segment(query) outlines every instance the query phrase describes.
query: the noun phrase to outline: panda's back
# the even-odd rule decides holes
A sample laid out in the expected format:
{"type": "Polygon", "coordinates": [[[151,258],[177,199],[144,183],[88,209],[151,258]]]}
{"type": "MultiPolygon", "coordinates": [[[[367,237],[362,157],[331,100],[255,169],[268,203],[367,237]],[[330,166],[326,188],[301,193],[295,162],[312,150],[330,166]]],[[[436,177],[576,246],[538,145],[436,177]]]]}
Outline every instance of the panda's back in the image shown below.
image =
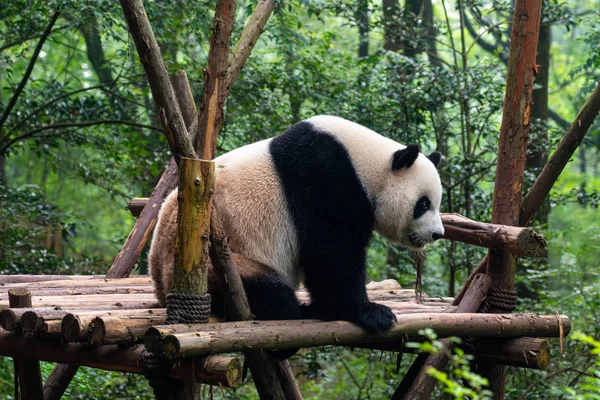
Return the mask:
{"type": "Polygon", "coordinates": [[[277,269],[289,278],[291,284],[297,286],[303,278],[298,263],[298,242],[294,226],[287,208],[287,203],[280,179],[273,166],[269,148],[272,138],[238,148],[215,159],[216,171],[215,203],[230,239],[230,245],[233,251],[277,269]]]}

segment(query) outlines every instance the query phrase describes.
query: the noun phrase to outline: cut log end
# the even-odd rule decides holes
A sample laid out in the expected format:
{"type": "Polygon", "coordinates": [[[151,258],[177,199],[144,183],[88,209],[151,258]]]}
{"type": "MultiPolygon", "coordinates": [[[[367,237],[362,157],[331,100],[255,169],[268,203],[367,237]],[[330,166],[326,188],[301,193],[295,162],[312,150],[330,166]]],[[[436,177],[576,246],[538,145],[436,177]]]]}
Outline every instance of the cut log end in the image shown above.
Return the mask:
{"type": "Polygon", "coordinates": [[[18,329],[19,320],[17,316],[13,310],[9,309],[5,309],[0,312],[0,325],[4,330],[8,331],[12,331],[18,329]]]}
{"type": "Polygon", "coordinates": [[[69,342],[73,342],[77,340],[80,334],[81,330],[81,325],[78,317],[74,314],[68,313],[63,318],[61,322],[61,327],[62,335],[65,341],[69,342]]]}

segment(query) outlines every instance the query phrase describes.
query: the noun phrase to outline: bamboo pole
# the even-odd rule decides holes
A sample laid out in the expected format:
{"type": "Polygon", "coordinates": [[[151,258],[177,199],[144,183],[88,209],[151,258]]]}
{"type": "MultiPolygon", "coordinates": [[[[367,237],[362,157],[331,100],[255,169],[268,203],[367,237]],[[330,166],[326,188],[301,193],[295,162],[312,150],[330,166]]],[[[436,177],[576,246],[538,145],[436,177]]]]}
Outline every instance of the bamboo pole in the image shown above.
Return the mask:
{"type": "MultiPolygon", "coordinates": [[[[19,397],[17,390],[17,386],[20,390],[20,395],[25,399],[43,399],[43,389],[41,373],[39,361],[23,358],[21,354],[13,355],[15,375],[15,398],[19,397]]],[[[31,296],[29,290],[25,288],[17,288],[9,290],[9,306],[12,308],[20,308],[31,307],[31,296]]]]}
{"type": "MultiPolygon", "coordinates": [[[[506,89],[500,131],[491,223],[518,226],[522,197],[523,177],[527,153],[528,134],[530,123],[532,94],[537,67],[536,58],[541,12],[541,0],[516,0],[514,8],[514,16],[508,63],[506,89]]],[[[491,277],[493,290],[514,290],[515,260],[513,255],[505,251],[492,251],[488,251],[488,263],[487,274],[491,277]]],[[[494,399],[504,399],[506,368],[498,365],[489,365],[489,371],[484,373],[489,379],[491,390],[494,394],[494,399]]]]}
{"type": "Polygon", "coordinates": [[[511,338],[524,336],[549,337],[559,337],[561,328],[564,336],[570,332],[571,322],[567,316],[541,315],[531,313],[521,314],[476,314],[468,313],[436,314],[423,313],[416,315],[399,315],[397,324],[386,334],[374,335],[366,335],[362,329],[350,323],[342,321],[332,321],[328,322],[311,320],[287,321],[256,321],[236,322],[231,328],[229,323],[221,323],[219,328],[208,325],[205,329],[194,333],[172,334],[163,338],[161,346],[165,355],[170,357],[199,355],[214,352],[242,351],[259,348],[270,350],[319,346],[326,345],[347,345],[355,343],[398,341],[407,336],[417,338],[420,329],[432,328],[441,337],[460,336],[511,338]]]}

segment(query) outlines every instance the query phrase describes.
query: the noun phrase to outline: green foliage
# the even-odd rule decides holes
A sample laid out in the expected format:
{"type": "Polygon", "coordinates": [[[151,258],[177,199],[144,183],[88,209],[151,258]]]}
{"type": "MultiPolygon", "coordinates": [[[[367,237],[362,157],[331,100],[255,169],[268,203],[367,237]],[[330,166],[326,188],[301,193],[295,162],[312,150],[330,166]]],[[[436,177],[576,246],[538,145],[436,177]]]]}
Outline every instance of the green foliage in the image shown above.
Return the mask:
{"type": "MultiPolygon", "coordinates": [[[[471,366],[474,358],[471,354],[466,354],[459,346],[462,342],[461,338],[454,337],[450,337],[446,339],[448,343],[452,343],[456,345],[449,354],[449,362],[448,371],[444,372],[432,367],[428,369],[427,373],[433,377],[441,384],[442,392],[446,393],[453,398],[458,400],[462,399],[483,400],[491,398],[492,393],[485,388],[488,386],[488,380],[471,371],[471,366]]],[[[433,330],[429,329],[419,331],[419,334],[425,338],[425,342],[410,342],[406,343],[406,347],[419,349],[420,351],[432,354],[436,354],[441,351],[447,351],[442,341],[437,340],[437,336],[433,330]]]]}

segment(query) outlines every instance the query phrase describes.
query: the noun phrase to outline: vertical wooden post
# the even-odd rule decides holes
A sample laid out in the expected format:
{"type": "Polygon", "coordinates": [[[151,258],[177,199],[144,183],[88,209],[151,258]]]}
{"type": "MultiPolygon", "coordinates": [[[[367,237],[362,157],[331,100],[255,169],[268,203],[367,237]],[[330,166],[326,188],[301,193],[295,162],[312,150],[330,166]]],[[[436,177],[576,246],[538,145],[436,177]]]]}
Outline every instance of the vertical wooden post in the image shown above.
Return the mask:
{"type": "MultiPolygon", "coordinates": [[[[503,108],[503,115],[501,124],[492,213],[492,223],[518,226],[522,194],[523,177],[526,160],[526,153],[531,113],[531,102],[534,78],[537,71],[536,53],[539,31],[542,0],[516,0],[515,5],[512,34],[508,64],[506,90],[503,108]]],[[[488,274],[492,281],[491,290],[514,290],[515,259],[510,253],[490,250],[488,254],[488,274]]],[[[503,399],[506,367],[492,365],[487,368],[487,374],[495,399],[503,399]]]]}
{"type": "MultiPolygon", "coordinates": [[[[14,358],[15,380],[18,380],[18,386],[20,390],[22,399],[27,400],[43,400],[43,388],[39,361],[27,359],[14,358]]],[[[26,288],[18,288],[14,289],[10,289],[8,293],[10,308],[31,308],[32,306],[30,291],[26,288]]],[[[14,389],[17,390],[17,384],[14,389]]],[[[17,392],[14,397],[17,398],[17,392]]]]}

